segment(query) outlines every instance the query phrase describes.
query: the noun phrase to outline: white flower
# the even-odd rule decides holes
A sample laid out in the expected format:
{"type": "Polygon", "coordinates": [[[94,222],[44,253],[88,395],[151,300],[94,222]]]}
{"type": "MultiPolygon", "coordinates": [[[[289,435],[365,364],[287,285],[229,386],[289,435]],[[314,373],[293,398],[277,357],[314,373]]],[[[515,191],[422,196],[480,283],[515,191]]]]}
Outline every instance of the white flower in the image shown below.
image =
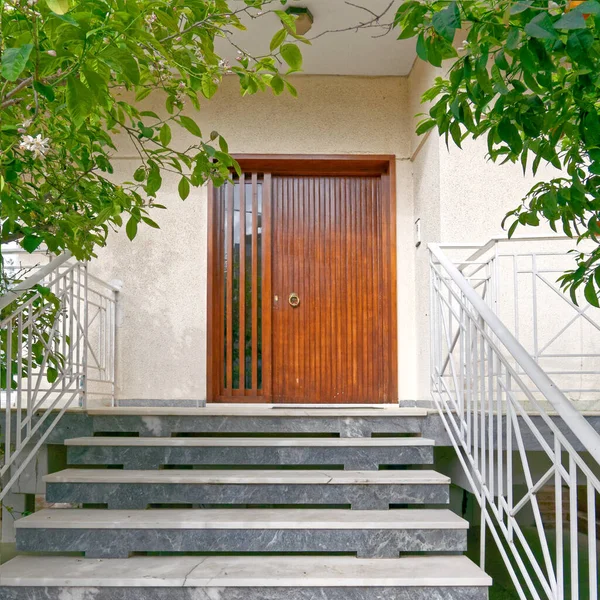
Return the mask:
{"type": "Polygon", "coordinates": [[[48,49],[47,54],[53,57],[56,57],[57,55],[56,51],[54,50],[49,50],[48,49]]]}
{"type": "Polygon", "coordinates": [[[24,128],[28,128],[32,123],[32,119],[28,119],[24,121],[21,126],[24,128]]]}
{"type": "Polygon", "coordinates": [[[21,140],[20,147],[22,149],[30,151],[33,153],[35,158],[43,158],[49,149],[49,138],[42,138],[41,134],[38,134],[34,137],[30,135],[23,135],[21,140]]]}
{"type": "Polygon", "coordinates": [[[156,14],[152,13],[150,14],[145,16],[145,21],[148,25],[152,25],[157,19],[157,18],[156,14]]]}

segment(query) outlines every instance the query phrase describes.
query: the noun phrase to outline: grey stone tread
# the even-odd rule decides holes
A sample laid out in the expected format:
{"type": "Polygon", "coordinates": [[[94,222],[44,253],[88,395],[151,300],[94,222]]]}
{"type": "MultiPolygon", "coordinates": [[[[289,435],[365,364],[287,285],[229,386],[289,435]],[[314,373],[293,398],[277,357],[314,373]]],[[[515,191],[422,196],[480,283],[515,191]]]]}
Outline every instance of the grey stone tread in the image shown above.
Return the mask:
{"type": "Polygon", "coordinates": [[[198,417],[202,416],[263,417],[369,417],[426,417],[429,411],[423,408],[407,407],[400,407],[396,405],[355,405],[351,408],[347,405],[280,405],[258,404],[215,404],[210,406],[197,408],[193,407],[123,407],[88,409],[87,413],[92,416],[193,416],[198,417]]]}
{"type": "Polygon", "coordinates": [[[66,446],[106,446],[127,447],[131,446],[184,447],[320,447],[328,448],[347,447],[408,447],[435,446],[435,440],[417,437],[393,438],[258,438],[243,437],[239,438],[164,437],[128,437],[118,436],[112,437],[94,436],[68,439],[64,441],[66,446]]]}
{"type": "Polygon", "coordinates": [[[144,484],[149,483],[166,484],[170,483],[189,484],[233,484],[262,485],[266,484],[299,485],[313,484],[342,485],[403,485],[426,484],[449,484],[451,478],[431,470],[340,471],[300,470],[180,470],[173,469],[163,470],[75,469],[67,469],[43,477],[45,483],[111,483],[144,484]]]}
{"type": "Polygon", "coordinates": [[[465,556],[424,556],[393,559],[360,559],[352,557],[263,557],[228,556],[224,557],[195,557],[191,556],[163,557],[134,557],[126,559],[84,559],[76,557],[18,556],[0,567],[0,579],[2,586],[71,587],[201,587],[205,588],[256,587],[264,588],[281,587],[421,587],[486,587],[491,585],[491,578],[465,556]]]}
{"type": "Polygon", "coordinates": [[[448,509],[407,509],[372,511],[329,509],[161,509],[137,510],[60,509],[44,509],[15,522],[16,528],[71,529],[281,529],[333,530],[356,529],[427,529],[462,530],[468,528],[469,523],[448,509]]]}

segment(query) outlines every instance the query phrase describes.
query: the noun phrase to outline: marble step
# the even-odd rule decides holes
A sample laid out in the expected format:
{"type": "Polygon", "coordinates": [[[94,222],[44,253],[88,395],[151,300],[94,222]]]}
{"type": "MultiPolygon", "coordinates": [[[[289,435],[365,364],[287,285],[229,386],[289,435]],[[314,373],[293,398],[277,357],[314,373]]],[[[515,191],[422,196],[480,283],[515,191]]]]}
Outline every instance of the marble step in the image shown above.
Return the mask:
{"type": "Polygon", "coordinates": [[[61,600],[67,599],[114,600],[194,600],[211,598],[217,600],[311,600],[315,599],[340,600],[486,600],[491,580],[480,568],[463,556],[424,556],[393,559],[361,559],[350,557],[242,557],[238,556],[214,557],[134,557],[127,559],[85,559],[73,557],[47,557],[19,556],[0,567],[0,597],[4,600],[61,600]]]}
{"type": "Polygon", "coordinates": [[[17,549],[21,551],[50,552],[84,552],[88,558],[126,558],[133,552],[351,552],[360,557],[397,558],[400,553],[428,552],[461,552],[466,550],[468,522],[446,509],[405,509],[382,511],[360,511],[328,509],[167,509],[132,511],[80,509],[51,509],[40,511],[17,521],[17,549]]]}
{"type": "Polygon", "coordinates": [[[342,465],[349,470],[377,470],[380,465],[396,465],[429,464],[433,463],[433,440],[417,437],[391,438],[275,438],[261,437],[255,438],[181,437],[97,437],[72,438],[64,441],[68,448],[68,463],[74,465],[122,465],[126,469],[157,469],[165,465],[298,465],[303,466],[342,465]]]}
{"type": "Polygon", "coordinates": [[[124,407],[93,409],[87,411],[93,419],[94,432],[102,434],[119,433],[134,433],[143,436],[169,437],[174,434],[228,434],[232,435],[266,433],[281,435],[306,434],[336,434],[342,437],[369,437],[373,434],[397,434],[401,433],[420,434],[429,414],[427,409],[386,405],[284,405],[262,404],[212,404],[203,408],[159,407],[124,407]]]}
{"type": "Polygon", "coordinates": [[[432,470],[339,471],[315,470],[161,470],[68,469],[43,477],[46,484],[46,498],[50,502],[105,504],[112,509],[143,509],[152,504],[297,505],[350,505],[353,509],[386,510],[390,504],[440,504],[449,502],[449,478],[432,470]]]}

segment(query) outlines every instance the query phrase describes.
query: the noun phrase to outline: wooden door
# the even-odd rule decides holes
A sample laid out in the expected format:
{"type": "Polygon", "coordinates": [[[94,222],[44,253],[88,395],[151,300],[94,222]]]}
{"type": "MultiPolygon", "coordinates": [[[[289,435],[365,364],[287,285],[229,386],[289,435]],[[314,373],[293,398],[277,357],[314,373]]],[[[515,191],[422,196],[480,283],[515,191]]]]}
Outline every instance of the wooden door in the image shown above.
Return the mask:
{"type": "Polygon", "coordinates": [[[272,324],[272,395],[275,402],[339,403],[386,402],[392,398],[388,373],[391,357],[390,335],[392,302],[389,291],[389,241],[383,217],[384,209],[381,177],[375,176],[274,176],[272,188],[272,285],[273,301],[272,324]],[[291,306],[289,294],[297,294],[299,305],[291,306]]]}
{"type": "Polygon", "coordinates": [[[316,169],[314,164],[295,169],[287,165],[277,173],[277,163],[269,165],[271,173],[249,172],[215,192],[211,210],[210,258],[212,290],[209,297],[211,321],[209,332],[209,387],[212,401],[260,401],[302,403],[379,403],[397,401],[394,213],[391,190],[392,174],[378,166],[355,173],[347,166],[316,169]]]}

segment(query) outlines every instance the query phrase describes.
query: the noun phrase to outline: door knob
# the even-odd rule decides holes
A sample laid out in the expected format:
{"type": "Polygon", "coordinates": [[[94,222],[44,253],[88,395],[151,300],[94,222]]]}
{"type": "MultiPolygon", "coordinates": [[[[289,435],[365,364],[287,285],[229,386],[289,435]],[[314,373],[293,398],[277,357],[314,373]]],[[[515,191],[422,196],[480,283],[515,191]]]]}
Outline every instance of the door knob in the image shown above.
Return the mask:
{"type": "Polygon", "coordinates": [[[294,308],[298,307],[300,303],[300,299],[297,293],[293,292],[289,295],[289,304],[294,308]]]}

